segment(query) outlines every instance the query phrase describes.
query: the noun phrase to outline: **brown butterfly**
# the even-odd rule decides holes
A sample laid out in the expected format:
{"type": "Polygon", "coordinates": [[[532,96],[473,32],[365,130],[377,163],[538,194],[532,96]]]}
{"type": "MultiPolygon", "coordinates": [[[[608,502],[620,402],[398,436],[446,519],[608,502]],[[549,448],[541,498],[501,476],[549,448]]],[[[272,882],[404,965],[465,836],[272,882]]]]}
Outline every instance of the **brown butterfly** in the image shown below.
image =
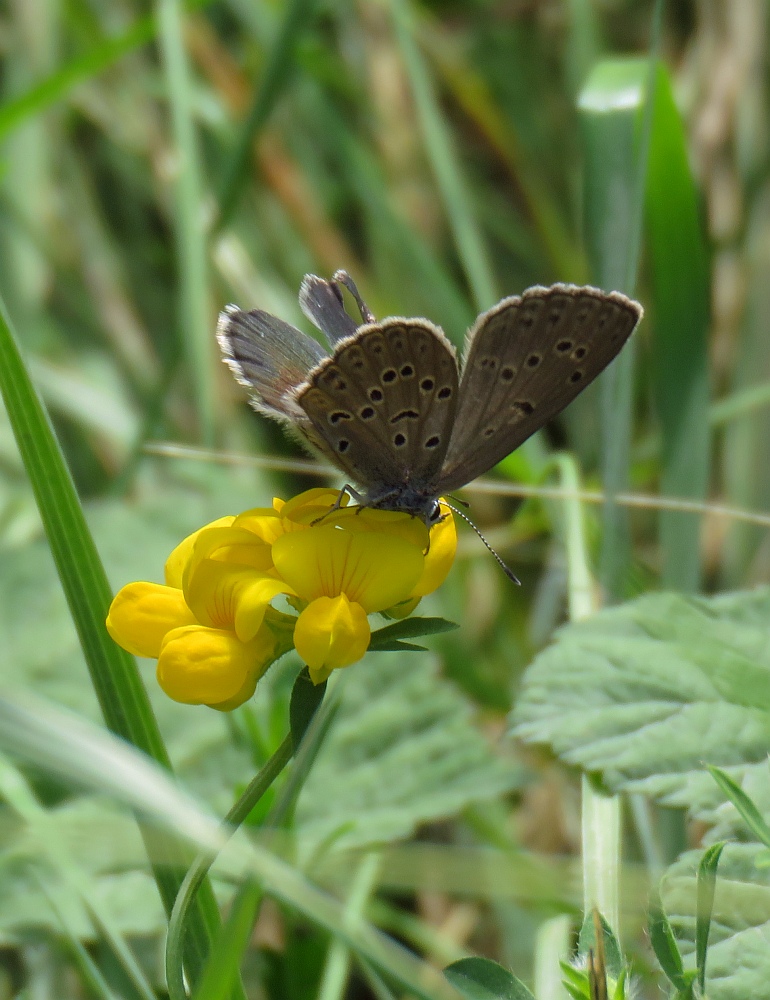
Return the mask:
{"type": "Polygon", "coordinates": [[[314,339],[263,310],[243,311],[231,305],[219,315],[218,338],[224,359],[259,411],[290,425],[362,488],[361,503],[376,508],[408,512],[431,524],[440,518],[438,498],[467,484],[494,466],[563,409],[615,358],[643,316],[642,306],[620,293],[564,284],[527,289],[521,296],[507,297],[479,316],[467,336],[463,363],[459,368],[455,350],[440,328],[424,318],[390,317],[376,322],[347,273],[340,270],[330,282],[309,274],[302,281],[299,299],[304,314],[327,336],[331,355],[314,339]],[[345,311],[340,284],[352,292],[361,313],[360,325],[345,311]]]}

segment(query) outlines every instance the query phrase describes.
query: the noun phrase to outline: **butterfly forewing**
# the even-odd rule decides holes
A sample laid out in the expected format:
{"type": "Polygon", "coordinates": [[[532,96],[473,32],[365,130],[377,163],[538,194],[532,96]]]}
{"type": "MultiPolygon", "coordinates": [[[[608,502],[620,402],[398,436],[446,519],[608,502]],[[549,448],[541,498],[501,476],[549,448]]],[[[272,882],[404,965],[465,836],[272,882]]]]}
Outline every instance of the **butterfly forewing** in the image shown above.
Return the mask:
{"type": "Polygon", "coordinates": [[[327,356],[319,343],[292,326],[260,310],[247,312],[230,305],[220,314],[217,331],[217,337],[224,359],[237,381],[249,390],[251,403],[257,409],[279,419],[302,423],[306,420],[303,412],[296,404],[292,391],[307,378],[307,372],[327,356]]]}
{"type": "Polygon", "coordinates": [[[340,344],[332,357],[318,365],[297,392],[296,400],[338,463],[357,483],[364,485],[371,500],[386,496],[414,483],[426,488],[436,481],[448,448],[458,397],[458,370],[453,348],[440,329],[425,320],[394,318],[360,327],[354,336],[340,344]]]}
{"type": "Polygon", "coordinates": [[[617,292],[607,293],[587,287],[556,285],[549,288],[532,287],[521,296],[505,299],[479,317],[469,335],[454,428],[438,486],[441,492],[459,488],[490,469],[571,402],[616,356],[641,318],[641,306],[617,292]]]}

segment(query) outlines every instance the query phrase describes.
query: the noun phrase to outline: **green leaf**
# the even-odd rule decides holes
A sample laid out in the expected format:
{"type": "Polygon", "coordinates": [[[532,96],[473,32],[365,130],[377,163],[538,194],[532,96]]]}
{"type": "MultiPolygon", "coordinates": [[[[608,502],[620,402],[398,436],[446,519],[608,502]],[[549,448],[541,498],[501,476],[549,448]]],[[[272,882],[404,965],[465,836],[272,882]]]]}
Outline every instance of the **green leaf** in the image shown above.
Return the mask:
{"type": "Polygon", "coordinates": [[[292,689],[289,714],[290,718],[290,727],[295,753],[300,745],[307,729],[323,699],[327,685],[327,681],[317,685],[312,682],[307,666],[298,675],[292,689]]]}
{"type": "Polygon", "coordinates": [[[698,982],[702,993],[705,991],[705,973],[710,929],[712,916],[718,864],[725,844],[721,842],[709,847],[705,852],[698,867],[697,880],[696,958],[696,962],[698,973],[698,982]]]}
{"type": "Polygon", "coordinates": [[[471,957],[454,962],[444,969],[444,974],[448,980],[466,1000],[534,1000],[534,996],[524,984],[498,963],[488,959],[477,957],[471,957]]]}
{"type": "MultiPolygon", "coordinates": [[[[745,1000],[749,997],[759,999],[769,997],[770,963],[767,941],[770,936],[770,872],[756,864],[766,850],[761,844],[732,844],[726,846],[720,859],[708,948],[708,976],[705,983],[705,995],[711,1000],[745,1000]]],[[[687,978],[696,979],[698,923],[698,871],[703,859],[703,852],[693,851],[687,853],[668,869],[661,886],[661,895],[684,960],[687,978]]]]}
{"type": "Polygon", "coordinates": [[[254,916],[263,894],[261,887],[252,882],[246,882],[240,888],[232,904],[229,912],[214,942],[208,959],[193,994],[193,1000],[229,1000],[232,988],[236,985],[242,956],[248,946],[254,923],[254,916]]]}
{"type": "MultiPolygon", "coordinates": [[[[613,979],[617,979],[621,976],[625,964],[619,943],[612,929],[604,917],[600,915],[604,948],[606,970],[613,979]]],[[[585,957],[592,948],[596,952],[596,935],[593,912],[589,912],[585,915],[579,936],[578,945],[578,954],[585,957]]]]}
{"type": "Polygon", "coordinates": [[[431,656],[384,654],[370,657],[347,674],[339,713],[297,803],[296,830],[318,845],[339,831],[336,847],[365,846],[408,836],[419,824],[454,814],[473,802],[485,801],[518,784],[523,776],[517,767],[496,758],[473,724],[470,706],[453,685],[437,675],[431,656]]]}
{"type": "Polygon", "coordinates": [[[666,804],[689,807],[696,815],[711,819],[722,798],[703,761],[730,768],[734,777],[755,778],[758,789],[767,785],[767,734],[770,730],[770,655],[765,628],[735,618],[744,600],[753,618],[762,604],[770,615],[770,593],[765,587],[760,594],[733,595],[728,605],[721,599],[691,599],[675,594],[652,594],[563,629],[552,646],[540,653],[526,672],[518,704],[513,715],[515,733],[526,740],[549,744],[563,759],[590,772],[600,772],[604,783],[613,791],[626,790],[653,795],[666,804]]]}
{"type": "Polygon", "coordinates": [[[662,970],[674,987],[681,991],[687,988],[688,983],[685,973],[681,955],[678,947],[668,918],[659,901],[656,901],[650,908],[648,916],[648,931],[651,945],[662,970]]]}
{"type": "MultiPolygon", "coordinates": [[[[112,595],[101,560],[87,525],[71,477],[47,415],[29,377],[5,311],[4,303],[0,303],[0,386],[6,409],[35,497],[62,586],[105,721],[112,731],[170,770],[169,758],[134,660],[111,640],[104,624],[112,595]]],[[[211,935],[220,922],[210,887],[207,882],[194,910],[187,954],[191,967],[199,968],[205,959],[211,935]]],[[[154,875],[168,913],[171,909],[182,879],[180,867],[168,864],[154,868],[154,875]]],[[[181,867],[187,855],[179,844],[169,843],[170,859],[177,853],[181,867]]]]}
{"type": "MultiPolygon", "coordinates": [[[[648,71],[646,59],[610,59],[601,61],[593,69],[578,100],[584,160],[584,227],[592,282],[605,289],[622,291],[633,295],[640,244],[644,165],[638,136],[648,71]]],[[[602,471],[607,496],[628,489],[633,399],[634,340],[599,379],[602,433],[602,471]]],[[[609,500],[604,504],[601,577],[604,588],[615,598],[623,595],[630,554],[628,512],[609,500]]]]}
{"type": "Polygon", "coordinates": [[[459,627],[457,624],[438,617],[432,618],[428,617],[424,618],[417,617],[395,622],[373,632],[370,641],[369,649],[373,651],[402,650],[423,651],[425,647],[400,640],[407,638],[413,638],[451,631],[459,627]]]}
{"type": "MultiPolygon", "coordinates": [[[[708,418],[709,397],[708,344],[710,289],[708,259],[696,188],[690,169],[686,132],[674,99],[672,84],[665,66],[659,65],[655,81],[654,114],[649,156],[646,198],[646,226],[652,282],[654,387],[662,431],[662,461],[661,492],[665,495],[703,500],[709,479],[710,428],[708,418]]],[[[673,511],[661,511],[660,522],[664,585],[676,590],[698,591],[701,573],[700,516],[673,511]]]]}
{"type": "Polygon", "coordinates": [[[753,801],[728,774],[719,768],[709,765],[708,770],[722,791],[737,809],[749,830],[753,833],[759,842],[763,843],[766,847],[770,847],[770,828],[753,801]]]}

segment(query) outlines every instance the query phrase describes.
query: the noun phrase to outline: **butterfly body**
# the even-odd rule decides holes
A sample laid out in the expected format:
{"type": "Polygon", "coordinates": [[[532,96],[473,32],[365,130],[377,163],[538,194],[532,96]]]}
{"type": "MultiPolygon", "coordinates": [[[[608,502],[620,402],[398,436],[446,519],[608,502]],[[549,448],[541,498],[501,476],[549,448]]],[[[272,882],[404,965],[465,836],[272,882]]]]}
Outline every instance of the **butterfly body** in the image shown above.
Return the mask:
{"type": "Polygon", "coordinates": [[[615,357],[642,317],[641,305],[619,293],[569,285],[539,286],[505,299],[479,317],[468,335],[462,369],[458,365],[455,350],[439,328],[426,319],[394,317],[375,322],[346,273],[340,271],[331,282],[307,275],[299,296],[304,313],[326,334],[332,348],[329,355],[309,336],[262,311],[245,312],[229,305],[219,318],[218,337],[224,358],[238,381],[249,389],[254,407],[291,426],[362,488],[363,505],[414,514],[429,524],[439,518],[438,497],[463,486],[499,462],[577,396],[615,357]],[[346,285],[358,301],[364,322],[358,326],[345,310],[339,285],[346,285]]]}

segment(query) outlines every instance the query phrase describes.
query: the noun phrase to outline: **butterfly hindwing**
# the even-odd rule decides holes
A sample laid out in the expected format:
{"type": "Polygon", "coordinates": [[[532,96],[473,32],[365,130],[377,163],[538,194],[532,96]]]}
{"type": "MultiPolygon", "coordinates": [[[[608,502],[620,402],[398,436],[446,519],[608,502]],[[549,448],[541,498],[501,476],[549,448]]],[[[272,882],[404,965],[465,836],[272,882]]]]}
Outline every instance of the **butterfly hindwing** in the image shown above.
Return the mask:
{"type": "Polygon", "coordinates": [[[353,336],[339,343],[332,357],[320,363],[296,392],[296,401],[326,445],[326,450],[354,481],[364,486],[370,498],[378,498],[416,481],[427,487],[438,475],[447,451],[458,398],[458,372],[454,350],[442,331],[426,320],[393,318],[360,327],[353,336]]]}
{"type": "Polygon", "coordinates": [[[217,331],[217,338],[225,361],[237,381],[249,390],[250,401],[256,409],[282,421],[301,424],[307,421],[303,412],[296,404],[293,391],[307,378],[307,373],[327,356],[319,343],[292,326],[261,310],[244,311],[231,304],[220,314],[217,331]]]}
{"type": "Polygon", "coordinates": [[[454,428],[439,483],[441,493],[457,489],[490,469],[564,408],[608,365],[621,349],[642,316],[641,306],[618,292],[607,293],[588,287],[556,285],[549,288],[533,287],[518,297],[504,299],[489,311],[479,316],[468,337],[454,428]]]}

